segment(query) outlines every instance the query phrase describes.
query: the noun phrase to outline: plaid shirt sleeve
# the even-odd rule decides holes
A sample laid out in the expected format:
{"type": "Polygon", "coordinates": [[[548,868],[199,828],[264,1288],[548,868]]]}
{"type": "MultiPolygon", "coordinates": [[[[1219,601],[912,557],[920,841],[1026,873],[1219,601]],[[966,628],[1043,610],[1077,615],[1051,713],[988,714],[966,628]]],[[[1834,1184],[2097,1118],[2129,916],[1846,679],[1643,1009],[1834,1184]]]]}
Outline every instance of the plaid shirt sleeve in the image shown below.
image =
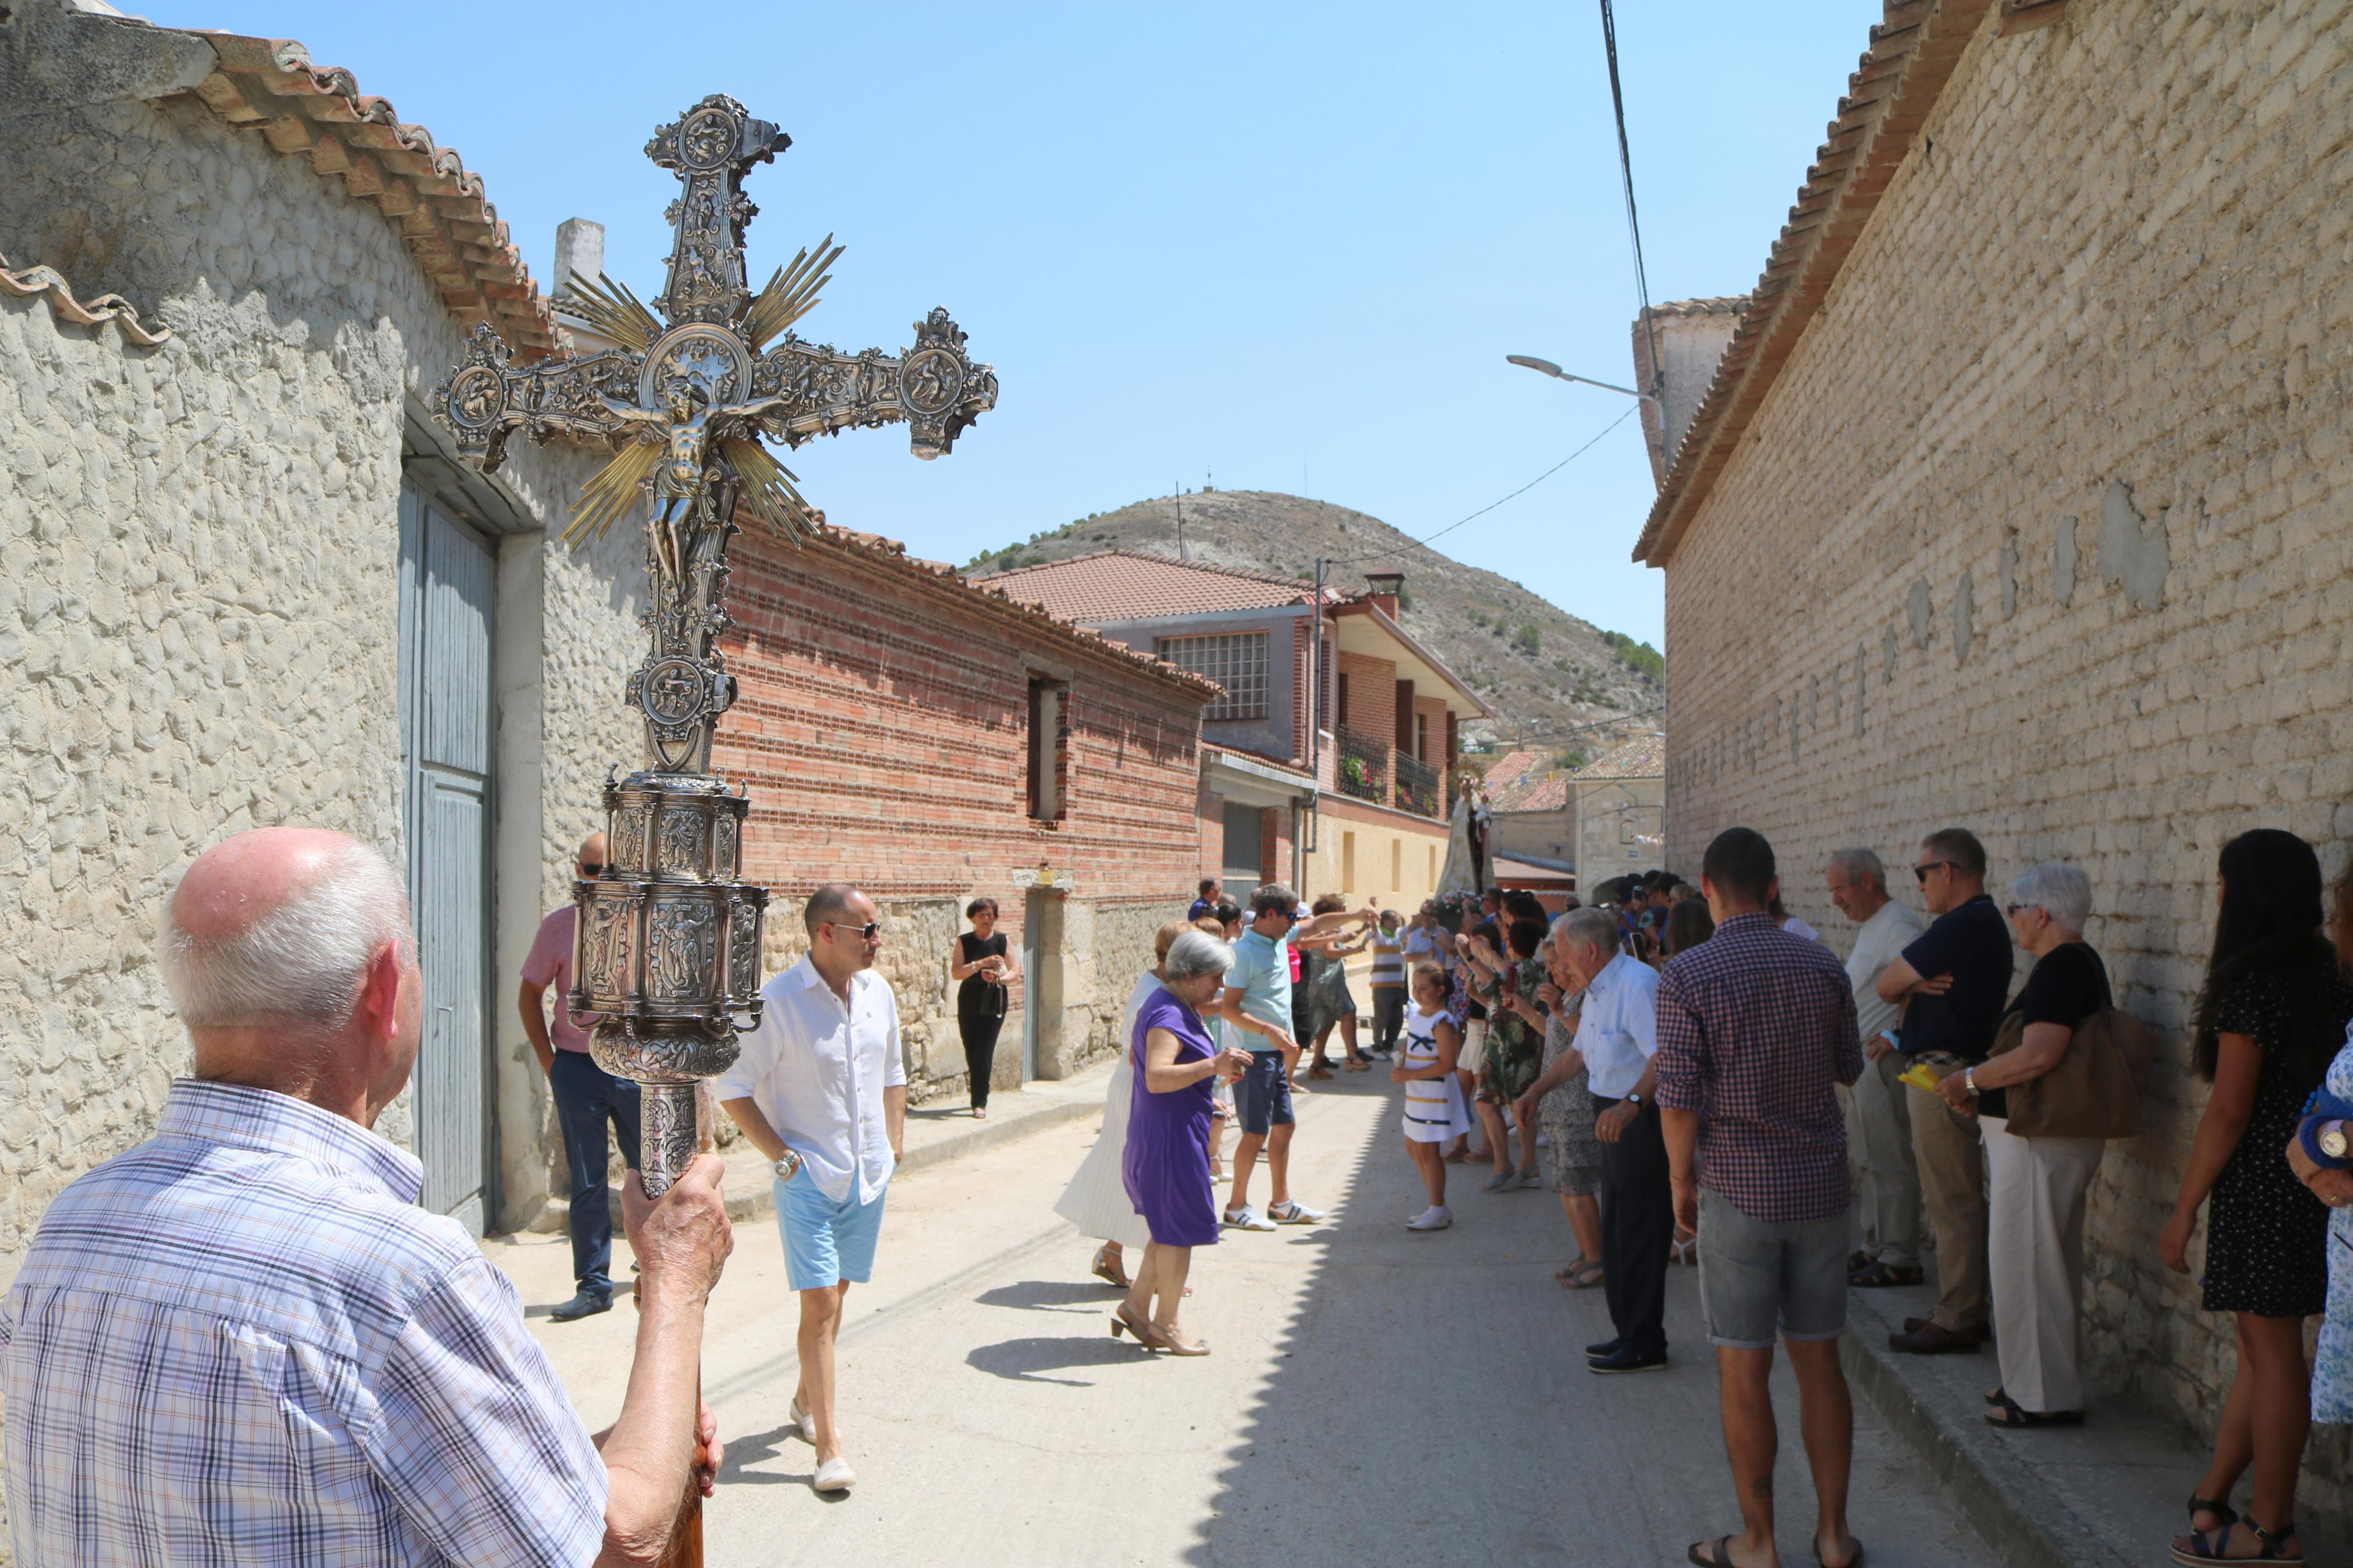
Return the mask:
{"type": "Polygon", "coordinates": [[[1704,1109],[1704,1080],[1706,1069],[1706,1038],[1700,1015],[1685,996],[1672,965],[1662,975],[1657,988],[1655,1010],[1656,1049],[1653,1058],[1656,1102],[1663,1109],[1695,1111],[1704,1109]]]}
{"type": "Polygon", "coordinates": [[[1836,1033],[1832,1045],[1832,1070],[1837,1082],[1851,1088],[1861,1076],[1864,1064],[1860,1043],[1857,1008],[1852,990],[1844,986],[1833,986],[1841,1011],[1833,1026],[1836,1033]]]}
{"type": "Polygon", "coordinates": [[[451,1561],[475,1564],[588,1563],[601,1549],[608,1480],[603,1463],[537,1342],[524,1331],[520,1299],[504,1275],[479,1256],[454,1268],[423,1298],[388,1357],[378,1387],[376,1420],[364,1438],[373,1465],[418,1534],[451,1561]]]}

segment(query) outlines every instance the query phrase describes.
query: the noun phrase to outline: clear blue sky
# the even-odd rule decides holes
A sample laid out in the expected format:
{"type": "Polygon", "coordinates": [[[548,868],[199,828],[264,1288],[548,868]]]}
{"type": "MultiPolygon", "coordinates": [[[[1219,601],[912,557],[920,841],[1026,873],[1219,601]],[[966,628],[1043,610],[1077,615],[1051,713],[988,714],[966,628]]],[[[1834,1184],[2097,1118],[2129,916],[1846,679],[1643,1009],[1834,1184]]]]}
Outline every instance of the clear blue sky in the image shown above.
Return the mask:
{"type": "MultiPolygon", "coordinates": [[[[849,247],[805,335],[848,349],[904,346],[923,310],[945,303],[1002,379],[1001,404],[938,463],[914,461],[900,431],[860,431],[803,448],[791,464],[833,521],[903,539],[917,554],[953,561],[1176,486],[1303,490],[1425,535],[1525,483],[1620,415],[1626,400],[1505,365],[1506,353],[1533,353],[1602,380],[1630,381],[1629,323],[1635,310],[1597,5],[1583,2],[1444,7],[1380,4],[636,5],[428,0],[332,6],[273,0],[126,0],[155,22],[302,39],[318,63],[343,66],[478,170],[544,287],[556,223],[576,214],[608,226],[607,268],[647,296],[659,289],[673,179],[641,155],[649,132],[710,91],[728,91],[793,136],[793,149],[750,178],[754,280],[829,230],[849,247]]],[[[1748,289],[1882,7],[1878,0],[1797,0],[1760,26],[1756,4],[1624,1],[1618,40],[1653,299],[1748,289]]],[[[1662,580],[1627,558],[1653,490],[1636,422],[1629,420],[1577,463],[1442,542],[1452,555],[1503,573],[1600,626],[1662,641],[1662,580]]]]}

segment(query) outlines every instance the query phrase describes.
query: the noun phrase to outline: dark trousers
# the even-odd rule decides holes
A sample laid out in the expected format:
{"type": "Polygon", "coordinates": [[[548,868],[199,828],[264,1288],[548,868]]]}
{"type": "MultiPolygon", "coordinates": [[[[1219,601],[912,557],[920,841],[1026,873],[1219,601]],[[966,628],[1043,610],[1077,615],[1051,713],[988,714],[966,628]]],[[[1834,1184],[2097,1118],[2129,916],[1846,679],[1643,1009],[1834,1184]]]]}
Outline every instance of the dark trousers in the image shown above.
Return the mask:
{"type": "Polygon", "coordinates": [[[970,1102],[975,1109],[984,1110],[987,1107],[995,1051],[1004,1019],[1002,1015],[970,1015],[959,1014],[958,1024],[970,1079],[970,1102]]]}
{"type": "Polygon", "coordinates": [[[613,1289],[610,1274],[612,1226],[608,1188],[608,1122],[630,1170],[638,1169],[640,1145],[639,1089],[637,1084],[604,1072],[585,1052],[558,1049],[549,1077],[570,1178],[569,1225],[577,1287],[609,1297],[613,1289]]]}
{"type": "Polygon", "coordinates": [[[1407,994],[1404,987],[1377,986],[1373,988],[1373,1048],[1377,1050],[1393,1050],[1401,1033],[1407,994]]]}
{"type": "MultiPolygon", "coordinates": [[[[1662,1353],[1666,1348],[1663,1318],[1665,1285],[1673,1224],[1670,1168],[1657,1107],[1645,1103],[1616,1143],[1601,1142],[1598,1196],[1601,1211],[1605,1297],[1614,1327],[1627,1347],[1637,1354],[1662,1353]]],[[[1619,1100],[1595,1095],[1596,1112],[1616,1106],[1619,1100]]]]}

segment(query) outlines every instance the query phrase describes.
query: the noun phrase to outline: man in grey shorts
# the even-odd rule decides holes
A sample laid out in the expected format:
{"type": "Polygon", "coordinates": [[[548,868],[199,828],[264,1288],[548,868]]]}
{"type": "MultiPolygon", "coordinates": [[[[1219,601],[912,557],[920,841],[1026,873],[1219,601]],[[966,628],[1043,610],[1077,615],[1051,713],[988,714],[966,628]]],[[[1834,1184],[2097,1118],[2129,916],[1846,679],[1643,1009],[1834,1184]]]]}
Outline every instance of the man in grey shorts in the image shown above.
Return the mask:
{"type": "Polygon", "coordinates": [[[1818,1501],[1814,1550],[1824,1568],[1852,1568],[1863,1554],[1846,1525],[1853,1415],[1836,1343],[1845,1326],[1849,1185],[1844,1121],[1833,1084],[1852,1085],[1863,1070],[1855,1004],[1843,967],[1824,946],[1784,931],[1768,909],[1778,889],[1771,846],[1753,830],[1735,826],[1718,835],[1706,850],[1701,884],[1717,924],[1715,935],[1669,963],[1657,985],[1656,1087],[1678,1220],[1698,1231],[1704,1317],[1718,1357],[1725,1439],[1745,1527],[1740,1533],[1694,1543],[1693,1562],[1745,1568],[1775,1562],[1772,1473],[1778,1436],[1768,1387],[1777,1336],[1786,1346],[1799,1384],[1805,1444],[1818,1501]],[[1704,1118],[1704,1192],[1694,1173],[1704,1118]]]}

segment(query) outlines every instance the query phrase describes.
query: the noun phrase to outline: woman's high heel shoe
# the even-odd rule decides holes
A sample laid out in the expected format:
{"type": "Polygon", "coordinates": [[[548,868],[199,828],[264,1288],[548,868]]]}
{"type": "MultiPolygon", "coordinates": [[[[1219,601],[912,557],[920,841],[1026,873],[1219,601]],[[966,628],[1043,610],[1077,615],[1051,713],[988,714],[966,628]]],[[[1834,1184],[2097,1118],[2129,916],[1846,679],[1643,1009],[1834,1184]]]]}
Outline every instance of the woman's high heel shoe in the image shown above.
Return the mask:
{"type": "Polygon", "coordinates": [[[1134,1335],[1140,1347],[1148,1350],[1171,1350],[1175,1348],[1162,1331],[1147,1319],[1134,1313],[1124,1301],[1113,1312],[1111,1323],[1111,1333],[1115,1340],[1124,1332],[1134,1335]]]}

